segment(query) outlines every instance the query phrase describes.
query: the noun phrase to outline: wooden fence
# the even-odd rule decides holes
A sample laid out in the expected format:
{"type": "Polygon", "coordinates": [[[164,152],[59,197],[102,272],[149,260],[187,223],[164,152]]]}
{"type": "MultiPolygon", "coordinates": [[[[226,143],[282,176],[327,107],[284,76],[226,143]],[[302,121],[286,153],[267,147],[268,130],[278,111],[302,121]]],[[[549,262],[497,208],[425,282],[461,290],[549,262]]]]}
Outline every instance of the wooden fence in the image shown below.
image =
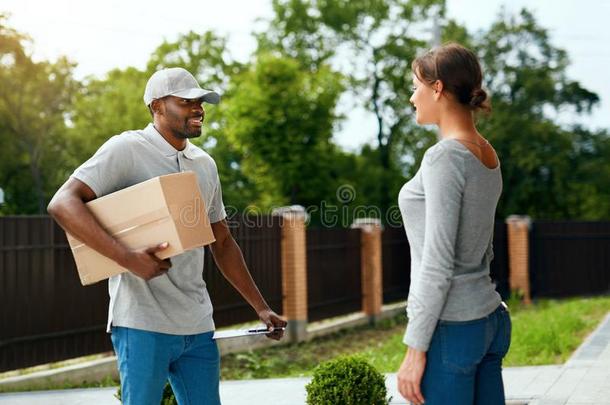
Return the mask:
{"type": "Polygon", "coordinates": [[[308,319],[312,321],[360,311],[362,303],[360,229],[334,229],[320,228],[318,229],[307,229],[307,273],[308,295],[308,319]]]}
{"type": "Polygon", "coordinates": [[[530,235],[530,280],[532,297],[563,297],[581,295],[610,294],[610,222],[533,221],[530,235]]]}
{"type": "MultiPolygon", "coordinates": [[[[9,370],[112,350],[110,340],[105,332],[108,301],[107,282],[85,287],[81,286],[64,232],[48,216],[0,217],[0,371],[9,370]]],[[[544,297],[602,294],[610,292],[610,223],[558,222],[534,221],[530,235],[530,274],[533,296],[544,297]]],[[[361,229],[322,229],[310,228],[306,230],[308,320],[313,321],[360,311],[362,307],[361,229]]],[[[254,279],[272,308],[281,314],[283,301],[281,250],[282,230],[281,217],[235,218],[230,219],[231,230],[242,250],[254,279]]],[[[385,303],[406,299],[408,294],[410,269],[409,245],[403,229],[387,227],[382,233],[383,299],[385,303]]],[[[218,327],[257,319],[256,314],[219,272],[207,250],[203,275],[215,307],[214,319],[218,327]]],[[[507,228],[505,223],[499,222],[495,225],[494,246],[495,258],[491,266],[491,276],[502,296],[507,299],[509,292],[509,270],[507,228]]]]}
{"type": "Polygon", "coordinates": [[[383,302],[386,303],[407,299],[410,283],[410,269],[411,265],[409,244],[405,232],[404,228],[388,227],[382,232],[382,256],[383,298],[383,302]]]}
{"type": "MultiPolygon", "coordinates": [[[[80,284],[73,258],[63,231],[50,217],[35,217],[0,217],[0,371],[14,369],[112,350],[110,340],[105,331],[108,307],[107,281],[84,287],[80,284]]],[[[282,294],[280,252],[281,230],[279,224],[280,218],[268,217],[261,223],[252,224],[243,218],[230,220],[231,230],[242,249],[253,277],[270,305],[278,312],[282,313],[282,294]]],[[[217,327],[257,319],[257,315],[224,278],[214,264],[210,252],[206,250],[206,258],[203,273],[215,309],[214,318],[217,327]]]]}

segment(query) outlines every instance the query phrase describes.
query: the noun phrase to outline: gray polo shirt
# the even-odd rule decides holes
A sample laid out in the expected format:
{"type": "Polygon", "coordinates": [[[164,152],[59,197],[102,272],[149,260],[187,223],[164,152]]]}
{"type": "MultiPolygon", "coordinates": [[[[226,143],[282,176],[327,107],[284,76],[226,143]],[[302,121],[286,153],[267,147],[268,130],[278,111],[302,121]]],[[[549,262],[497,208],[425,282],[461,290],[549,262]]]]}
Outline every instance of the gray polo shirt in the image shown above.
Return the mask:
{"type": "Polygon", "coordinates": [[[404,340],[407,345],[421,351],[427,351],[439,319],[447,321],[467,321],[482,318],[494,311],[500,304],[501,300],[490,277],[490,263],[493,258],[492,244],[495,212],[502,189],[502,181],[500,165],[492,169],[487,168],[459,141],[446,138],[427,150],[417,173],[400,191],[398,200],[411,250],[411,282],[407,309],[409,320],[404,340]]]}
{"type": "MultiPolygon", "coordinates": [[[[146,281],[128,272],[109,278],[110,300],[108,322],[108,332],[111,326],[120,326],[178,335],[187,335],[207,332],[214,329],[212,314],[213,310],[203,277],[204,248],[197,248],[171,258],[172,267],[167,274],[146,281]]],[[[157,176],[184,171],[196,172],[211,224],[226,218],[217,168],[213,159],[205,152],[189,142],[183,151],[178,151],[159,134],[150,123],[145,129],[125,132],[111,138],[88,160],[75,170],[71,176],[85,183],[100,197],[157,176]]]]}

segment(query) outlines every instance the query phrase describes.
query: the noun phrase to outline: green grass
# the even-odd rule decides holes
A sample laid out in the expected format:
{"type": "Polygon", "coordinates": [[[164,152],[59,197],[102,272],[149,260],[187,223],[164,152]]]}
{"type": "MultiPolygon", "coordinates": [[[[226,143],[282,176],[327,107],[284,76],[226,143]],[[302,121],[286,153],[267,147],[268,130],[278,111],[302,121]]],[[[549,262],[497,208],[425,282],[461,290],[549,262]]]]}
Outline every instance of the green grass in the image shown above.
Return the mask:
{"type": "Polygon", "coordinates": [[[263,378],[294,377],[310,375],[315,367],[321,362],[343,355],[358,353],[378,344],[378,342],[387,340],[404,328],[405,316],[395,318],[382,321],[375,327],[364,326],[342,331],[307,342],[280,346],[239,353],[224,355],[221,362],[221,379],[240,379],[263,378]]]}
{"type": "Polygon", "coordinates": [[[519,306],[512,312],[513,328],[511,347],[504,363],[507,366],[520,366],[554,364],[564,363],[589,333],[593,331],[598,324],[610,310],[610,297],[599,297],[586,299],[573,299],[557,301],[546,300],[538,302],[532,308],[526,308],[519,306]]]}
{"type": "MultiPolygon", "coordinates": [[[[236,354],[230,354],[223,357],[221,374],[223,379],[271,378],[301,376],[311,375],[313,370],[319,363],[344,354],[359,354],[363,356],[381,372],[396,372],[406,351],[402,339],[406,322],[404,314],[391,320],[387,320],[375,327],[362,327],[316,339],[310,342],[263,349],[236,354]]],[[[597,297],[560,300],[541,300],[528,307],[523,306],[512,300],[510,304],[513,326],[513,331],[511,347],[503,365],[508,366],[521,366],[564,363],[574,351],[610,310],[610,297],[597,297]]]]}
{"type": "Polygon", "coordinates": [[[107,376],[100,381],[65,382],[53,383],[49,382],[42,386],[38,385],[32,386],[31,387],[25,386],[17,388],[12,388],[0,387],[0,393],[33,391],[48,390],[58,390],[82,388],[93,388],[116,387],[121,383],[110,376],[107,376]]]}

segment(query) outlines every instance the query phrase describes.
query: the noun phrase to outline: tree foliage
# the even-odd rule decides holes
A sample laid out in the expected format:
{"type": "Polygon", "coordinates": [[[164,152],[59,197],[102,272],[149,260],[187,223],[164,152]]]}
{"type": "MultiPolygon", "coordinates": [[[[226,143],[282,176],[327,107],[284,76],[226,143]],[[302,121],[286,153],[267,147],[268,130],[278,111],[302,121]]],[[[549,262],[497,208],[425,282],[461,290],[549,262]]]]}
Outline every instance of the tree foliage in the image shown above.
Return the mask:
{"type": "Polygon", "coordinates": [[[3,213],[43,213],[49,196],[53,193],[61,177],[56,169],[58,161],[68,158],[65,153],[66,140],[65,133],[65,114],[69,107],[78,85],[72,78],[73,64],[63,57],[54,62],[45,61],[39,62],[34,61],[27,49],[30,43],[28,38],[7,26],[5,17],[0,14],[0,107],[0,185],[5,191],[6,202],[1,208],[3,213]]]}
{"type": "MultiPolygon", "coordinates": [[[[493,113],[481,122],[481,128],[495,146],[502,162],[504,192],[497,214],[502,218],[514,213],[528,214],[535,218],[599,218],[608,214],[607,210],[595,213],[587,207],[593,197],[607,195],[595,177],[583,176],[583,168],[592,164],[604,167],[603,160],[610,157],[602,155],[608,142],[607,134],[562,125],[556,121],[560,115],[571,112],[577,114],[588,113],[599,100],[597,95],[585,89],[577,82],[569,79],[566,72],[569,61],[565,51],[553,45],[546,29],[540,27],[531,13],[525,10],[515,16],[501,14],[491,27],[472,41],[481,58],[484,69],[485,84],[492,94],[493,113]],[[587,196],[580,195],[583,190],[588,190],[587,196]]],[[[608,206],[600,199],[597,204],[608,206]]]]}
{"type": "Polygon", "coordinates": [[[123,70],[115,69],[109,72],[102,78],[87,78],[76,96],[75,101],[71,109],[70,147],[73,160],[68,162],[71,169],[75,168],[93,154],[107,139],[128,129],[143,128],[152,119],[142,99],[145,85],[148,78],[147,73],[134,68],[130,67],[123,70]]]}
{"type": "Polygon", "coordinates": [[[253,66],[234,80],[228,112],[227,134],[245,157],[243,168],[244,172],[252,175],[257,182],[267,178],[269,186],[275,189],[280,201],[292,204],[315,205],[332,193],[336,177],[333,166],[334,147],[331,142],[333,125],[336,120],[335,108],[339,95],[343,89],[340,75],[323,66],[314,72],[303,70],[296,60],[262,53],[253,66]]]}
{"type": "Polygon", "coordinates": [[[332,62],[348,79],[350,96],[375,117],[377,126],[376,142],[377,152],[374,156],[377,160],[368,163],[381,166],[380,177],[374,180],[379,185],[378,193],[370,196],[385,211],[395,199],[399,187],[391,186],[398,183],[400,172],[396,151],[408,148],[418,141],[409,136],[413,129],[412,111],[408,100],[410,96],[410,62],[426,45],[426,41],[413,33],[429,22],[432,16],[444,13],[444,1],[363,0],[273,0],[273,6],[276,16],[270,23],[271,29],[259,36],[262,49],[274,49],[298,59],[306,66],[316,67],[322,63],[332,62]]]}
{"type": "Polygon", "coordinates": [[[500,219],[512,214],[528,214],[535,218],[576,219],[610,219],[610,135],[607,130],[592,131],[582,125],[586,116],[599,102],[599,97],[568,76],[569,56],[551,40],[548,33],[526,9],[514,15],[501,12],[489,28],[475,33],[446,17],[444,0],[272,0],[274,15],[267,30],[256,35],[259,45],[249,62],[237,62],[231,57],[226,39],[211,32],[186,32],[174,41],[164,41],[155,49],[144,69],[132,67],[110,70],[106,75],[77,81],[73,76],[74,64],[62,57],[55,61],[34,61],[31,55],[32,41],[8,26],[6,17],[0,15],[0,187],[4,188],[6,203],[0,207],[2,214],[42,213],[49,197],[74,169],[110,137],[125,130],[144,127],[152,119],[142,99],[145,83],[153,72],[163,67],[182,66],[192,72],[203,86],[221,92],[223,101],[217,106],[208,106],[203,136],[192,141],[207,150],[217,161],[227,205],[242,210],[256,205],[261,210],[288,203],[320,207],[322,201],[345,207],[356,217],[355,206],[377,207],[377,217],[394,204],[399,189],[417,168],[425,150],[437,140],[434,131],[416,126],[409,102],[412,59],[429,47],[437,26],[441,41],[456,41],[473,48],[482,60],[486,88],[492,96],[493,114],[479,118],[479,127],[495,146],[502,164],[504,191],[497,214],[500,219]],[[332,141],[342,119],[338,105],[340,98],[369,111],[377,126],[376,140],[354,153],[343,150],[332,141]],[[337,194],[344,186],[352,189],[349,202],[337,194]],[[565,124],[565,116],[580,117],[576,124],[565,124]]]}

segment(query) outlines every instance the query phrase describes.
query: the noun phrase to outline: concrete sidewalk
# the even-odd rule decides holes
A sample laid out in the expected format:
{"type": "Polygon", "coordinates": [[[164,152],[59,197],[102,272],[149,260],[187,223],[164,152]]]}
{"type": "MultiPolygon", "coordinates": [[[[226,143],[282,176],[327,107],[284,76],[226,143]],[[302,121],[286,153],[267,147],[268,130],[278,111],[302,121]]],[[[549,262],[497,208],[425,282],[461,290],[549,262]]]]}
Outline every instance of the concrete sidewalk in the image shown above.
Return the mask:
{"type": "MultiPolygon", "coordinates": [[[[610,313],[600,325],[583,343],[566,364],[557,366],[513,367],[505,368],[503,373],[508,405],[610,405],[610,313]]],[[[304,404],[306,396],[305,386],[310,378],[287,378],[281,379],[226,381],[221,382],[221,397],[224,405],[266,405],[270,403],[277,405],[293,405],[304,404]]],[[[116,405],[120,402],[114,398],[115,388],[83,389],[0,394],[0,405],[82,405],[94,403],[98,405],[116,405]]],[[[391,404],[407,404],[397,391],[395,374],[386,374],[387,393],[393,397],[391,404]]]]}
{"type": "Polygon", "coordinates": [[[600,325],[583,343],[563,367],[557,378],[545,393],[530,405],[605,405],[610,404],[610,313],[600,325]]]}
{"type": "MultiPolygon", "coordinates": [[[[284,378],[278,379],[227,381],[221,383],[221,397],[223,405],[266,405],[270,403],[277,405],[292,405],[305,404],[306,394],[305,385],[309,382],[310,378],[284,378]]],[[[101,389],[79,389],[55,391],[44,391],[7,394],[0,394],[0,405],[84,405],[93,403],[97,405],[118,405],[119,401],[114,396],[117,388],[103,388],[101,389]]],[[[511,399],[510,404],[527,404],[523,399],[529,399],[537,393],[531,390],[525,395],[518,395],[518,391],[525,385],[529,385],[534,380],[544,380],[549,372],[556,372],[561,366],[509,368],[504,371],[507,396],[511,399]]],[[[387,393],[392,396],[392,404],[407,404],[397,391],[395,374],[386,374],[387,393]]]]}

